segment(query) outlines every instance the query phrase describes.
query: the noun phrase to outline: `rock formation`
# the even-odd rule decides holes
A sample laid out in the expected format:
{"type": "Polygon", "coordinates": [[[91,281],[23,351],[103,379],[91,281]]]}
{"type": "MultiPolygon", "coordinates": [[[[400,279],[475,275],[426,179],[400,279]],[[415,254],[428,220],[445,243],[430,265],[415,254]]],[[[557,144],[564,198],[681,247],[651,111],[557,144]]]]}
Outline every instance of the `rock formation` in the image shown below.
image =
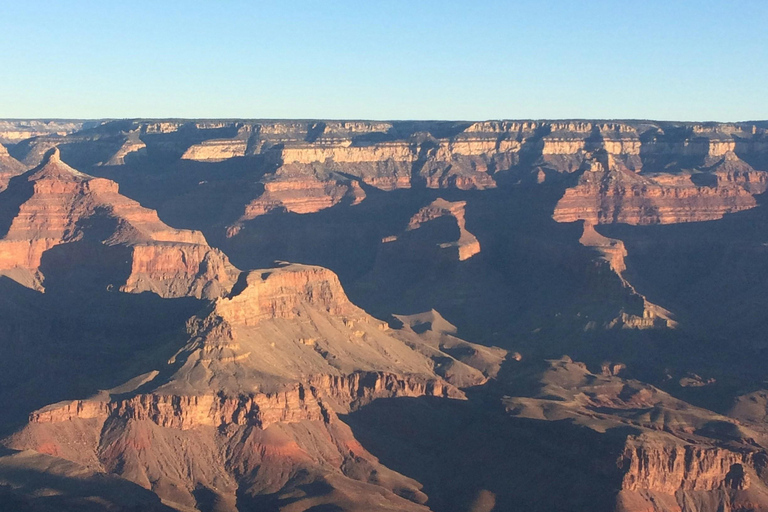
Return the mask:
{"type": "Polygon", "coordinates": [[[613,428],[631,426],[634,432],[626,437],[623,448],[614,462],[621,477],[621,488],[616,499],[616,511],[654,510],[661,512],[684,510],[714,510],[720,507],[739,509],[759,506],[768,490],[762,476],[767,456],[764,434],[742,426],[735,420],[686,404],[651,386],[609,375],[596,375],[589,372],[585,365],[565,359],[549,361],[547,367],[528,373],[528,369],[514,379],[524,379],[535,375],[539,389],[524,398],[504,398],[507,411],[517,417],[537,418],[553,421],[566,419],[607,434],[613,428]]]}
{"type": "MultiPolygon", "coordinates": [[[[216,300],[208,313],[189,320],[189,341],[169,362],[168,368],[136,379],[126,385],[88,399],[55,404],[30,414],[29,424],[5,443],[13,449],[30,450],[66,459],[94,471],[114,473],[151,490],[176,507],[197,508],[200,488],[215,496],[221,510],[231,510],[244,499],[257,506],[310,482],[321,482],[333,490],[332,495],[307,493],[307,506],[338,502],[340,492],[353,510],[365,510],[374,505],[381,510],[423,510],[425,498],[417,483],[384,467],[358,443],[337,414],[355,409],[377,398],[430,396],[463,399],[463,393],[447,381],[456,380],[460,385],[481,383],[487,379],[470,365],[480,360],[497,367],[504,353],[473,349],[488,356],[469,358],[464,363],[426,342],[412,329],[395,333],[387,324],[372,318],[349,301],[334,273],[319,267],[289,265],[243,274],[230,295],[216,300]],[[448,359],[455,370],[436,374],[438,360],[444,368],[448,359]]],[[[451,347],[462,346],[472,351],[472,345],[454,337],[451,347]]]]}
{"type": "Polygon", "coordinates": [[[584,220],[583,233],[579,241],[583,245],[596,250],[600,260],[606,262],[632,296],[638,298],[642,305],[641,311],[635,312],[621,311],[617,317],[604,326],[609,329],[616,327],[634,329],[667,328],[675,328],[677,324],[671,312],[659,306],[648,301],[646,297],[638,293],[623,274],[626,269],[625,259],[627,252],[622,241],[605,237],[597,232],[594,225],[584,220]]]}
{"type": "Polygon", "coordinates": [[[465,211],[466,201],[455,202],[451,202],[441,199],[437,199],[427,206],[423,208],[410,219],[407,229],[409,231],[418,229],[424,224],[430,221],[446,216],[453,218],[456,222],[459,229],[459,237],[457,241],[451,242],[445,242],[439,245],[443,249],[457,250],[459,261],[463,261],[468,259],[480,252],[480,244],[476,237],[466,229],[465,211]]]}
{"type": "Polygon", "coordinates": [[[23,164],[10,156],[5,146],[0,143],[0,192],[6,189],[9,181],[13,177],[23,173],[26,170],[23,164]]]}
{"type": "Polygon", "coordinates": [[[618,164],[609,154],[604,160],[599,154],[586,161],[587,168],[580,177],[578,185],[567,190],[555,208],[554,217],[558,222],[569,222],[583,220],[593,224],[620,222],[630,224],[664,224],[721,219],[725,214],[753,208],[757,203],[752,193],[761,193],[765,188],[765,173],[755,171],[730,152],[714,169],[722,169],[714,173],[717,182],[711,186],[699,186],[694,183],[695,174],[675,174],[639,175],[618,164]]]}
{"type": "Polygon", "coordinates": [[[365,193],[356,180],[351,180],[342,176],[331,178],[321,179],[315,176],[305,176],[301,174],[292,174],[290,165],[281,167],[273,179],[264,183],[264,193],[246,205],[244,214],[228,231],[228,236],[234,236],[246,221],[275,210],[301,214],[315,213],[338,204],[345,200],[351,205],[359,204],[365,197],[365,193]]]}
{"type": "Polygon", "coordinates": [[[588,510],[703,512],[768,509],[768,394],[765,390],[766,216],[759,207],[768,184],[768,125],[764,123],[685,123],[642,121],[325,121],[140,119],[104,121],[0,121],[0,385],[0,507],[177,511],[303,510],[390,511],[588,510]]]}
{"type": "Polygon", "coordinates": [[[79,172],[62,162],[57,149],[52,149],[42,164],[21,177],[4,194],[5,206],[19,205],[17,211],[6,212],[10,222],[0,242],[0,270],[25,284],[36,283],[36,287],[43,287],[44,276],[40,269],[45,252],[61,244],[94,241],[105,245],[126,247],[129,252],[130,270],[124,283],[112,283],[125,291],[137,293],[151,291],[167,297],[190,296],[214,297],[225,293],[235,281],[237,271],[222,253],[208,246],[202,234],[194,231],[173,229],[161,222],[156,213],[119,194],[117,183],[79,172]]]}

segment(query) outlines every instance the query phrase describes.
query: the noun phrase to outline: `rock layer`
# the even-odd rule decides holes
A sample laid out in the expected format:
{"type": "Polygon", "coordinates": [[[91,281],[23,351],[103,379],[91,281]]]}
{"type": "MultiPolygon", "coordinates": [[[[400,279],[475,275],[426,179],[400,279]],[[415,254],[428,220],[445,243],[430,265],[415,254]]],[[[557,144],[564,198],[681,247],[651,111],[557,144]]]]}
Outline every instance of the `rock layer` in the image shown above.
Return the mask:
{"type": "Polygon", "coordinates": [[[20,271],[31,275],[40,287],[44,278],[40,269],[44,253],[61,244],[93,241],[109,246],[129,247],[131,269],[124,284],[114,283],[125,291],[132,292],[152,291],[167,297],[192,296],[214,297],[225,293],[234,282],[237,272],[222,253],[209,247],[201,232],[173,229],[161,222],[156,213],[121,195],[115,182],[90,176],[75,170],[61,161],[58,150],[53,149],[43,163],[18,180],[5,194],[9,205],[17,201],[18,210],[9,212],[10,224],[0,243],[0,269],[13,277],[20,271]]]}
{"type": "MultiPolygon", "coordinates": [[[[306,508],[325,503],[346,503],[349,510],[426,510],[420,484],[386,468],[358,442],[336,413],[346,413],[379,398],[427,396],[464,399],[464,394],[448,381],[461,374],[462,384],[484,383],[482,374],[425,341],[411,329],[398,333],[350,303],[335,273],[317,266],[288,265],[243,274],[230,295],[216,300],[208,312],[188,321],[189,340],[161,372],[153,372],[92,398],[50,405],[31,414],[28,425],[5,441],[7,446],[61,457],[93,470],[116,474],[151,490],[172,506],[200,509],[198,490],[205,487],[216,499],[220,510],[233,511],[245,501],[257,508],[310,482],[331,489],[330,493],[305,492],[306,508]],[[436,373],[437,361],[453,360],[457,371],[442,377],[436,373]]],[[[457,339],[456,344],[472,345],[457,339]]]]}
{"type": "Polygon", "coordinates": [[[441,248],[455,250],[458,252],[458,258],[460,262],[468,259],[480,252],[480,244],[476,237],[466,229],[465,211],[466,201],[451,202],[441,199],[437,199],[427,206],[423,208],[410,219],[407,229],[408,231],[417,229],[427,222],[446,216],[453,218],[456,222],[459,229],[459,237],[457,241],[453,242],[446,242],[440,245],[441,248]]]}
{"type": "Polygon", "coordinates": [[[693,181],[700,176],[696,174],[673,175],[669,174],[639,175],[618,164],[609,154],[604,160],[599,154],[587,163],[587,168],[580,177],[578,185],[567,190],[556,206],[553,217],[557,222],[570,222],[581,220],[594,224],[619,222],[629,224],[667,224],[721,219],[725,214],[753,208],[757,203],[753,195],[765,191],[766,173],[756,171],[729,151],[724,158],[709,169],[713,171],[715,182],[712,186],[698,186],[693,181]]]}

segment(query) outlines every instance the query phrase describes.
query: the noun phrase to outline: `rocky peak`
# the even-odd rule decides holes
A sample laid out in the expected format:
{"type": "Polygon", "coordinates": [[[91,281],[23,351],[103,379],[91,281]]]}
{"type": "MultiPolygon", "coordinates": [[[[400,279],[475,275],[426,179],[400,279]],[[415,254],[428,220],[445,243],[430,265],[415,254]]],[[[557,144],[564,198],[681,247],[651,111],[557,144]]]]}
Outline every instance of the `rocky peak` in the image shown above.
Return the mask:
{"type": "Polygon", "coordinates": [[[41,164],[24,175],[19,183],[14,182],[6,192],[10,201],[19,205],[0,244],[0,271],[27,285],[33,282],[35,288],[42,288],[40,268],[44,253],[61,244],[91,240],[110,246],[130,247],[131,265],[130,277],[121,289],[131,292],[152,291],[164,296],[220,296],[231,287],[238,272],[221,252],[209,247],[202,233],[189,230],[176,230],[161,222],[157,213],[120,194],[117,183],[107,179],[94,177],[76,170],[62,161],[57,147],[47,152],[41,164]]]}

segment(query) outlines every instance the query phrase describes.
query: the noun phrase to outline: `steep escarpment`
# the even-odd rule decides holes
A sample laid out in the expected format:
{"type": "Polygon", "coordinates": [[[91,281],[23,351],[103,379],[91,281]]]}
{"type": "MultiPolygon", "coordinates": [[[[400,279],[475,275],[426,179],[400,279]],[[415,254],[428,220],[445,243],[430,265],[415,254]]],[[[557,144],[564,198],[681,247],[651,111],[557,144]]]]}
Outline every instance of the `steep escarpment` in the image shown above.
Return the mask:
{"type": "Polygon", "coordinates": [[[43,286],[44,277],[41,267],[45,253],[56,246],[73,243],[85,244],[96,243],[111,247],[125,247],[129,254],[130,268],[125,282],[113,284],[128,292],[152,291],[164,296],[217,296],[223,294],[233,283],[237,273],[223,254],[209,247],[200,232],[174,229],[161,222],[156,213],[119,194],[118,185],[112,181],[87,175],[72,168],[61,161],[58,150],[54,149],[48,155],[44,163],[15,180],[13,184],[4,194],[4,220],[7,224],[0,243],[0,269],[25,284],[34,283],[35,288],[43,286]]]}
{"type": "MultiPolygon", "coordinates": [[[[289,265],[244,273],[229,296],[218,299],[206,313],[189,320],[189,340],[168,363],[168,367],[88,399],[53,404],[31,414],[28,425],[5,441],[7,446],[61,457],[96,471],[116,474],[153,491],[174,507],[203,508],[199,490],[204,489],[226,511],[250,502],[253,507],[281,508],[271,504],[313,482],[330,492],[305,492],[300,510],[323,504],[336,504],[350,510],[426,510],[419,483],[386,468],[358,442],[336,413],[347,412],[381,398],[426,396],[461,399],[465,396],[450,380],[466,386],[486,381],[482,372],[431,345],[412,329],[396,333],[387,324],[372,318],[349,301],[334,273],[319,267],[289,265]],[[436,366],[453,360],[454,372],[441,372],[436,366]]],[[[484,363],[498,365],[504,353],[488,353],[484,363]]],[[[457,339],[454,344],[472,345],[457,339]]]]}
{"type": "Polygon", "coordinates": [[[766,123],[706,124],[636,121],[370,122],[366,121],[126,120],[105,122],[7,143],[10,156],[23,163],[0,196],[0,259],[6,279],[0,279],[1,399],[8,446],[99,478],[123,478],[149,507],[155,495],[179,510],[437,510],[574,510],[677,511],[756,510],[768,504],[764,391],[765,321],[765,213],[761,213],[768,158],[766,123]],[[742,395],[727,417],[721,414],[735,394],[742,395]],[[551,360],[566,352],[585,362],[551,360]],[[242,273],[206,241],[228,253],[242,273]],[[54,145],[60,149],[59,159],[44,156],[54,145]]]}
{"type": "Polygon", "coordinates": [[[244,222],[273,211],[279,211],[303,214],[315,213],[343,202],[353,205],[358,204],[365,199],[366,194],[357,181],[341,175],[326,177],[320,177],[314,174],[307,175],[301,170],[294,173],[294,166],[289,165],[281,167],[273,177],[264,183],[264,192],[258,197],[245,206],[245,211],[235,224],[228,228],[227,236],[235,236],[242,227],[244,222]]]}
{"type": "Polygon", "coordinates": [[[446,201],[441,198],[434,201],[427,206],[423,208],[410,219],[407,230],[414,230],[419,228],[424,224],[428,222],[445,216],[452,217],[455,221],[459,230],[459,236],[458,240],[451,242],[445,242],[439,245],[443,249],[450,249],[458,252],[458,260],[463,261],[468,259],[480,252],[480,244],[476,237],[466,229],[465,211],[466,201],[456,202],[452,202],[446,201]]]}
{"type": "Polygon", "coordinates": [[[9,155],[6,147],[0,144],[0,192],[6,189],[9,181],[13,177],[23,173],[26,169],[24,165],[9,155]]]}
{"type": "Polygon", "coordinates": [[[547,366],[526,368],[515,378],[518,383],[534,378],[525,386],[530,390],[521,397],[504,399],[507,411],[517,417],[535,418],[545,421],[569,420],[608,435],[623,428],[625,432],[623,447],[614,454],[615,471],[620,477],[620,490],[616,498],[616,509],[625,512],[644,510],[659,511],[737,509],[762,509],[768,494],[764,471],[767,456],[764,435],[729,418],[686,404],[651,386],[613,376],[592,374],[584,365],[565,358],[558,361],[550,361],[547,366]]]}
{"type": "Polygon", "coordinates": [[[658,328],[675,328],[677,324],[671,312],[651,302],[644,296],[637,292],[633,285],[625,278],[624,273],[626,269],[625,258],[628,254],[623,241],[606,237],[597,232],[594,225],[588,221],[584,221],[583,228],[583,233],[579,241],[582,245],[596,250],[599,260],[608,264],[610,268],[619,278],[623,287],[627,289],[630,295],[636,298],[641,305],[638,311],[622,310],[617,317],[606,323],[604,327],[609,328],[649,329],[658,328]]]}
{"type": "Polygon", "coordinates": [[[755,170],[732,153],[727,153],[721,161],[708,168],[711,173],[667,174],[637,174],[617,162],[610,156],[593,155],[575,187],[568,189],[556,205],[553,217],[559,222],[569,222],[583,220],[593,224],[613,223],[640,224],[664,224],[713,220],[720,219],[726,214],[754,208],[757,204],[753,194],[765,191],[766,174],[755,170]],[[707,176],[711,176],[713,183],[706,185],[696,185],[702,180],[706,181],[707,176]]]}

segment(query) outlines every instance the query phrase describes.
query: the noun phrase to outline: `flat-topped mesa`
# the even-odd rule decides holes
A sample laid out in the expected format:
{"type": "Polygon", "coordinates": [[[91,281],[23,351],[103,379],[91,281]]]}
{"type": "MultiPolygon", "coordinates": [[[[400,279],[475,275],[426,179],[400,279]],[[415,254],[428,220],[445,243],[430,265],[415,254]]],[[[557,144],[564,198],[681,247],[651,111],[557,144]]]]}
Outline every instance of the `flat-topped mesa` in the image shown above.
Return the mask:
{"type": "Polygon", "coordinates": [[[300,315],[304,307],[318,308],[332,315],[340,316],[344,315],[357,316],[365,313],[349,301],[335,273],[322,267],[292,264],[274,269],[250,271],[239,283],[245,287],[241,290],[233,290],[233,295],[218,300],[215,307],[215,313],[230,323],[248,325],[254,325],[265,319],[290,319],[300,315]]]}
{"type": "Polygon", "coordinates": [[[249,140],[253,133],[253,127],[249,125],[239,127],[236,137],[229,139],[210,139],[206,140],[201,143],[190,146],[183,154],[181,158],[187,160],[214,162],[222,161],[231,158],[240,157],[244,157],[248,149],[249,140]]]}
{"type": "Polygon", "coordinates": [[[586,161],[585,169],[577,185],[567,190],[555,207],[553,218],[559,222],[572,222],[580,219],[592,224],[616,223],[639,224],[667,224],[721,219],[725,214],[753,208],[757,203],[751,191],[744,187],[744,183],[756,191],[762,191],[765,173],[751,172],[730,160],[719,176],[716,172],[717,185],[711,186],[696,185],[693,174],[676,174],[639,175],[630,171],[608,155],[607,165],[596,158],[586,161]]]}
{"type": "Polygon", "coordinates": [[[130,249],[131,272],[121,289],[128,292],[153,291],[165,297],[191,296],[211,298],[225,294],[235,281],[238,272],[219,251],[210,247],[201,232],[173,229],[162,222],[155,211],[142,207],[139,203],[119,194],[118,184],[106,179],[93,177],[72,168],[61,161],[58,149],[54,148],[47,155],[43,163],[20,178],[6,192],[11,200],[19,200],[20,206],[0,244],[0,271],[26,272],[34,276],[33,282],[41,280],[40,267],[44,253],[57,245],[94,239],[107,246],[124,246],[130,249]]]}
{"type": "Polygon", "coordinates": [[[410,220],[407,228],[408,232],[419,228],[424,224],[430,221],[447,216],[453,218],[456,222],[459,229],[459,236],[458,240],[451,242],[447,242],[440,244],[441,248],[446,249],[457,250],[459,261],[464,261],[479,253],[481,248],[478,239],[466,229],[465,209],[466,205],[466,201],[449,202],[440,197],[428,205],[419,210],[410,220]]]}

